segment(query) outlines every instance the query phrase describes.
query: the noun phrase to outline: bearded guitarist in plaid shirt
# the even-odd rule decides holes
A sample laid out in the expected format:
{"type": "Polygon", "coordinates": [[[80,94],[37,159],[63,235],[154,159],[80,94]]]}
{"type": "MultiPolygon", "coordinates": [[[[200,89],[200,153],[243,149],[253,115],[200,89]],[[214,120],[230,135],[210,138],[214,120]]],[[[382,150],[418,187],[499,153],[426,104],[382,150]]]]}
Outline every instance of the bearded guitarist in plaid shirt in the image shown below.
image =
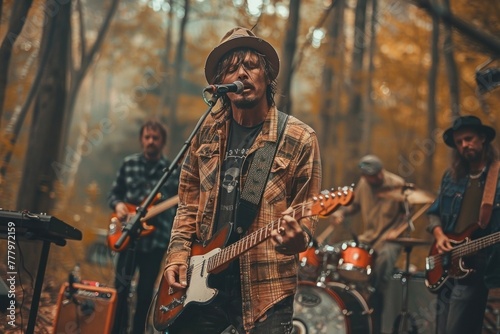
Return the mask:
{"type": "MultiPolygon", "coordinates": [[[[147,224],[155,227],[155,232],[145,237],[140,237],[136,243],[134,252],[124,251],[120,252],[116,263],[115,282],[118,298],[113,333],[118,334],[127,333],[128,315],[129,306],[127,300],[133,275],[126,274],[139,270],[139,276],[136,291],[137,295],[132,330],[132,334],[140,334],[144,332],[148,311],[153,295],[155,282],[159,272],[162,260],[170,239],[171,225],[176,212],[173,207],[148,220],[147,224]]],[[[167,133],[162,124],[151,119],[142,125],[139,135],[142,152],[130,155],[125,158],[112,185],[108,198],[108,204],[115,212],[118,218],[123,218],[135,213],[130,211],[126,204],[127,203],[137,206],[147,197],[164,173],[165,169],[170,166],[170,162],[162,153],[167,140],[167,133]]],[[[161,201],[177,195],[178,179],[178,172],[174,171],[161,190],[161,201]]]]}

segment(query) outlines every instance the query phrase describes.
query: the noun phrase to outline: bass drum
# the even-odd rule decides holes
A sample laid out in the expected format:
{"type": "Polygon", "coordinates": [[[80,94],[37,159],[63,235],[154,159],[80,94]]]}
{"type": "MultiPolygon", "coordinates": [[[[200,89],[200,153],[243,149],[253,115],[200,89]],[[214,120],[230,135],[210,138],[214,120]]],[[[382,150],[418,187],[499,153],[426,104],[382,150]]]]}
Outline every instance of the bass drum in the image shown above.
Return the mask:
{"type": "Polygon", "coordinates": [[[294,301],[294,312],[293,325],[294,329],[292,333],[296,334],[337,333],[341,333],[348,334],[348,320],[343,313],[343,304],[341,299],[333,290],[316,286],[313,282],[304,281],[299,283],[298,289],[294,301]]]}
{"type": "Polygon", "coordinates": [[[368,306],[365,299],[363,297],[357,290],[339,282],[327,282],[327,288],[338,294],[343,302],[343,312],[349,321],[349,333],[354,334],[372,334],[372,324],[371,315],[372,311],[368,306]]]}
{"type": "Polygon", "coordinates": [[[328,283],[326,288],[319,287],[312,282],[299,282],[299,284],[294,303],[293,334],[315,334],[319,333],[332,334],[372,334],[371,320],[368,308],[362,297],[354,290],[341,283],[333,282],[328,283]]]}

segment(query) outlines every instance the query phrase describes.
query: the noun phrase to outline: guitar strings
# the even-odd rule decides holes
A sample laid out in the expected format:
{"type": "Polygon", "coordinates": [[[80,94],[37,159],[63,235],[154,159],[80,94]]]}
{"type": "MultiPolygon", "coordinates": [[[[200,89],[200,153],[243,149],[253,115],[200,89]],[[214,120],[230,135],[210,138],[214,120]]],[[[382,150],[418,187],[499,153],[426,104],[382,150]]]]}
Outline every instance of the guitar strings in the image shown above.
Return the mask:
{"type": "MultiPolygon", "coordinates": [[[[459,258],[472,252],[477,251],[485,247],[481,247],[486,245],[495,240],[500,240],[499,235],[500,237],[500,232],[490,235],[477,239],[465,244],[456,246],[451,250],[451,256],[453,260],[459,258]]],[[[443,258],[448,255],[446,254],[439,254],[428,257],[433,261],[434,264],[441,264],[443,258]]]]}
{"type": "MultiPolygon", "coordinates": [[[[260,233],[262,239],[262,233],[266,233],[263,239],[253,245],[249,248],[244,251],[247,251],[270,237],[270,232],[274,229],[274,225],[280,222],[281,217],[278,217],[270,223],[263,227],[255,231],[234,243],[223,249],[219,252],[213,255],[208,261],[207,273],[210,273],[223,264],[225,264],[228,260],[236,257],[237,256],[230,257],[226,260],[223,260],[227,257],[227,253],[231,254],[232,251],[239,248],[244,244],[250,241],[260,233]],[[219,263],[221,259],[224,262],[219,263]]],[[[306,207],[312,203],[312,201],[308,201],[303,203],[298,204],[292,207],[293,212],[292,214],[293,218],[299,209],[300,210],[306,207]]],[[[205,265],[203,262],[197,264],[193,266],[191,270],[188,268],[188,274],[198,268],[205,265]]],[[[303,216],[299,218],[303,218],[307,216],[303,216]]]]}

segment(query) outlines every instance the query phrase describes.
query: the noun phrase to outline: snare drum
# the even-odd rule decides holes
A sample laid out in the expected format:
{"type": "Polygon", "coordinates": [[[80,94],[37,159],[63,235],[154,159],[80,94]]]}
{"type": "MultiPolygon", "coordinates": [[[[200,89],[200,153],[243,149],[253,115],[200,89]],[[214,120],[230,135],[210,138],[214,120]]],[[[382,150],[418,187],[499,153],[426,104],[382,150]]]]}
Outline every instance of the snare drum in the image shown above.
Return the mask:
{"type": "Polygon", "coordinates": [[[372,329],[370,312],[363,298],[354,290],[341,283],[333,282],[328,283],[328,288],[319,287],[312,282],[299,282],[298,290],[295,296],[294,305],[294,315],[293,320],[294,334],[314,334],[319,333],[352,334],[372,334],[372,329]]]}
{"type": "Polygon", "coordinates": [[[372,271],[371,265],[372,265],[374,250],[364,244],[353,241],[346,241],[341,246],[341,251],[338,269],[340,276],[349,281],[360,282],[367,282],[372,271]]]}

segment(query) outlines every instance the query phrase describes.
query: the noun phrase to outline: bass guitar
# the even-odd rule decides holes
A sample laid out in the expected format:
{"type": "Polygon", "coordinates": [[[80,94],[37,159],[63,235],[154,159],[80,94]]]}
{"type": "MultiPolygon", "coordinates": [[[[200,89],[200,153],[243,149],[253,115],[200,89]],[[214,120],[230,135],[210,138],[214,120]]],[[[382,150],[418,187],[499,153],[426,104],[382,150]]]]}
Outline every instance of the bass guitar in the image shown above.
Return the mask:
{"type": "MultiPolygon", "coordinates": [[[[211,240],[205,243],[193,242],[187,273],[188,287],[183,289],[174,289],[169,286],[166,277],[162,276],[154,307],[153,323],[155,328],[160,331],[165,331],[190,303],[207,304],[217,295],[218,291],[208,286],[207,281],[209,276],[220,272],[227,268],[230,262],[238,258],[244,253],[271,237],[271,232],[279,227],[281,219],[277,219],[225,248],[222,248],[231,230],[227,223],[226,227],[217,232],[211,240]]],[[[353,193],[352,188],[343,187],[336,191],[324,191],[319,195],[306,202],[293,207],[294,210],[292,216],[298,221],[303,218],[317,215],[326,216],[333,212],[338,206],[350,204],[353,199],[353,193]]]]}
{"type": "Polygon", "coordinates": [[[448,278],[453,278],[462,279],[469,275],[475,269],[466,268],[463,259],[464,256],[474,254],[480,250],[500,242],[500,231],[474,240],[471,239],[471,234],[479,228],[478,224],[473,224],[460,234],[446,234],[454,248],[450,252],[439,254],[437,248],[436,241],[431,247],[430,252],[428,257],[426,257],[425,264],[426,275],[425,284],[431,292],[436,293],[441,289],[448,278]]]}
{"type": "MultiPolygon", "coordinates": [[[[117,252],[121,252],[127,248],[131,237],[126,237],[120,247],[116,247],[115,245],[122,235],[122,232],[129,218],[136,214],[136,210],[137,206],[127,203],[125,203],[129,212],[128,216],[121,220],[117,217],[116,213],[112,214],[108,229],[107,240],[108,247],[113,251],[117,252]]],[[[142,224],[142,229],[139,237],[147,236],[155,231],[155,226],[147,224],[147,220],[178,204],[179,197],[177,195],[158,204],[149,207],[145,216],[140,219],[142,224]]]]}

